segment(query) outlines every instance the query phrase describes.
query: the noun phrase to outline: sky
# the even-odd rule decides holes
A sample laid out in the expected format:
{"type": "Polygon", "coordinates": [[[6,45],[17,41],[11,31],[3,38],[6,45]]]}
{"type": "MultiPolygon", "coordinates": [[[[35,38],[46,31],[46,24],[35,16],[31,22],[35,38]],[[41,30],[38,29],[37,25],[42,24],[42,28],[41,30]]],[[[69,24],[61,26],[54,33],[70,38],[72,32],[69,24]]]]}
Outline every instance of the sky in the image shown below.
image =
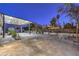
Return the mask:
{"type": "MultiPolygon", "coordinates": [[[[58,14],[57,11],[57,9],[61,7],[62,5],[63,7],[63,4],[59,4],[58,2],[58,4],[54,3],[0,3],[0,12],[5,14],[11,16],[23,19],[31,21],[39,24],[44,25],[49,24],[52,18],[58,14]]],[[[71,22],[69,21],[71,20],[63,15],[59,20],[57,24],[63,25],[63,23],[71,22]]]]}

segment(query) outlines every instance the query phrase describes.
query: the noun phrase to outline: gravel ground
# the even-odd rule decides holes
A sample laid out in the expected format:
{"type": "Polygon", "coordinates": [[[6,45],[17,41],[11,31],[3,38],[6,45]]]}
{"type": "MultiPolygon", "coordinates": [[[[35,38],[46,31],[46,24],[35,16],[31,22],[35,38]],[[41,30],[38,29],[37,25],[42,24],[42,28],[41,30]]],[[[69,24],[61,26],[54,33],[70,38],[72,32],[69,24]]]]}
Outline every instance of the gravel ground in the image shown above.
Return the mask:
{"type": "Polygon", "coordinates": [[[21,40],[15,40],[6,44],[0,46],[0,55],[3,56],[79,56],[79,45],[74,44],[65,42],[65,41],[60,40],[56,39],[58,37],[46,35],[43,36],[43,35],[39,37],[36,37],[28,39],[24,39],[24,38],[21,40]]]}

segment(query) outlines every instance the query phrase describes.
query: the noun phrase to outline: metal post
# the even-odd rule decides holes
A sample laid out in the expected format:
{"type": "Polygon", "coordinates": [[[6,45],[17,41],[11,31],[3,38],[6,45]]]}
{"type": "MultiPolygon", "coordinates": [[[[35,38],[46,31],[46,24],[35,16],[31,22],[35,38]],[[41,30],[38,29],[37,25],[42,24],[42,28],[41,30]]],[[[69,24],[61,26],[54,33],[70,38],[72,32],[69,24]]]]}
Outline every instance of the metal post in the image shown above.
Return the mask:
{"type": "Polygon", "coordinates": [[[21,27],[21,34],[22,32],[22,25],[21,27]]]}
{"type": "Polygon", "coordinates": [[[30,23],[29,25],[29,34],[30,32],[30,23]]]}
{"type": "Polygon", "coordinates": [[[5,18],[3,13],[3,39],[5,36],[5,18]]]}

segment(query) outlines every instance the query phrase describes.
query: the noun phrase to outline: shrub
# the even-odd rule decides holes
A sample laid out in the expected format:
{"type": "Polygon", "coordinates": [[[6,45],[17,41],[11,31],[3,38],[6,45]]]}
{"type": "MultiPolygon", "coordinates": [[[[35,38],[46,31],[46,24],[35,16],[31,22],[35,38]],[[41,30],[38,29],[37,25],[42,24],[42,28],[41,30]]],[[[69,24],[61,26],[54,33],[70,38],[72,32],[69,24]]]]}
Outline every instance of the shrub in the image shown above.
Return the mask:
{"type": "Polygon", "coordinates": [[[16,31],[14,30],[8,30],[8,32],[13,36],[11,37],[16,37],[16,31]]]}

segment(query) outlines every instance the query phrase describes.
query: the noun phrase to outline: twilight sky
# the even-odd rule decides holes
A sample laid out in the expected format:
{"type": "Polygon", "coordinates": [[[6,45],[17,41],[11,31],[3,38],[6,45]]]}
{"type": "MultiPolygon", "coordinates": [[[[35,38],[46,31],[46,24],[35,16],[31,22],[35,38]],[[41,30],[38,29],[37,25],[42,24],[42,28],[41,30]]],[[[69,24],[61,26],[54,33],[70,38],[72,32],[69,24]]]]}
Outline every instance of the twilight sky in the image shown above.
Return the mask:
{"type": "MultiPolygon", "coordinates": [[[[41,25],[45,24],[43,25],[49,24],[50,21],[52,17],[56,16],[57,14],[57,9],[62,6],[64,5],[62,4],[57,4],[53,3],[49,4],[45,3],[36,3],[38,4],[34,3],[3,3],[1,4],[0,5],[0,12],[10,16],[12,16],[20,18],[34,22],[38,23],[39,24],[43,24],[41,25]]],[[[64,16],[64,14],[59,20],[58,24],[64,25],[62,24],[65,23],[70,22],[69,18],[64,16]]]]}

